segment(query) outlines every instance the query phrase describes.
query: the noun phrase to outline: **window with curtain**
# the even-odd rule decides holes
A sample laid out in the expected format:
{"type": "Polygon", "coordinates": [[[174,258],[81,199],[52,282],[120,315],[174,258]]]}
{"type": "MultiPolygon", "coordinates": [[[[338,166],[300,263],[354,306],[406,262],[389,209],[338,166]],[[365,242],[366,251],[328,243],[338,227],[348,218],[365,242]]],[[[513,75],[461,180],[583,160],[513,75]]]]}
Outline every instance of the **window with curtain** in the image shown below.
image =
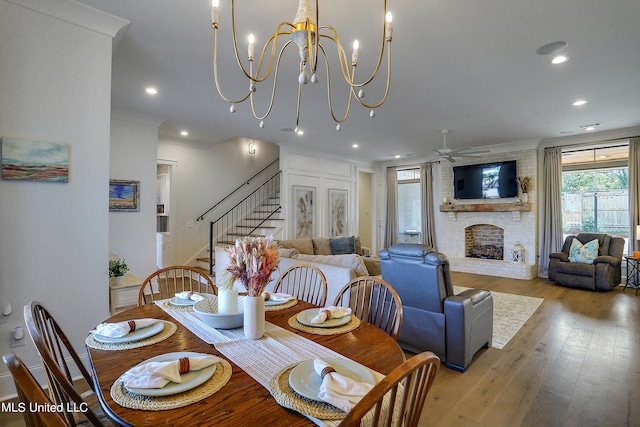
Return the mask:
{"type": "Polygon", "coordinates": [[[421,221],[420,170],[418,166],[415,168],[397,170],[398,182],[397,205],[398,220],[399,243],[420,243],[422,238],[421,234],[421,221]]]}
{"type": "Polygon", "coordinates": [[[605,233],[625,239],[625,254],[628,244],[630,227],[628,181],[629,177],[628,158],[629,153],[628,142],[619,141],[614,145],[607,145],[578,149],[562,149],[562,210],[563,230],[564,236],[585,232],[605,233]]]}

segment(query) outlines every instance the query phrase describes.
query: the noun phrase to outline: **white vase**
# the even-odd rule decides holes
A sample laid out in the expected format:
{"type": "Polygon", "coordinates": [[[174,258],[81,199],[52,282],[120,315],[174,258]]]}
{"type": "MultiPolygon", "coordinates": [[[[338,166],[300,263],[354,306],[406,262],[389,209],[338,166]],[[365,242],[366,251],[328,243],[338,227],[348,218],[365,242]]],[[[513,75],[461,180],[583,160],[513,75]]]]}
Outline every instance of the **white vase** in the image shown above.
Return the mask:
{"type": "Polygon", "coordinates": [[[231,289],[220,289],[218,293],[218,314],[233,314],[238,312],[237,308],[238,300],[238,290],[234,287],[231,289]]]}
{"type": "Polygon", "coordinates": [[[109,281],[110,285],[115,286],[119,286],[123,284],[125,276],[123,275],[121,276],[113,276],[109,278],[109,281]]]}
{"type": "Polygon", "coordinates": [[[528,202],[528,193],[522,193],[520,197],[521,201],[524,203],[528,202]]]}
{"type": "Polygon", "coordinates": [[[244,333],[247,339],[259,339],[264,335],[265,325],[265,318],[264,299],[262,295],[256,297],[248,296],[244,299],[244,333]]]}

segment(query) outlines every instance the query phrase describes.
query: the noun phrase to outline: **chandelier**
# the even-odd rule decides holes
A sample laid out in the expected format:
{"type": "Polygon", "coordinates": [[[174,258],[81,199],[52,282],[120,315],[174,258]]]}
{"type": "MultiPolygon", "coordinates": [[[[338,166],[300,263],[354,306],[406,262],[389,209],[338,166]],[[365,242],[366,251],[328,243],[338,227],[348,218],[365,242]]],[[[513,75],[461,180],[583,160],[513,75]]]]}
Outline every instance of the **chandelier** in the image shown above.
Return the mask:
{"type": "Polygon", "coordinates": [[[371,75],[364,80],[357,82],[355,76],[358,59],[359,41],[354,41],[350,64],[338,37],[336,30],[330,25],[318,25],[317,17],[319,13],[318,0],[315,1],[315,14],[308,0],[299,0],[298,9],[293,22],[281,22],[274,32],[264,44],[254,73],[254,64],[255,40],[253,34],[248,35],[247,56],[248,68],[244,63],[239,53],[236,35],[235,0],[231,0],[231,20],[234,51],[239,68],[249,82],[248,91],[242,97],[235,99],[227,97],[221,89],[218,75],[217,56],[217,41],[219,6],[219,0],[212,0],[212,24],[214,32],[214,57],[213,61],[215,82],[218,92],[223,99],[231,104],[230,113],[236,112],[236,105],[249,99],[253,116],[258,120],[261,128],[265,127],[265,120],[272,110],[276,92],[280,62],[284,52],[290,45],[297,46],[300,60],[299,65],[297,106],[295,130],[298,134],[300,121],[300,106],[303,88],[309,81],[314,84],[320,80],[317,74],[318,58],[324,58],[326,69],[328,108],[332,118],[336,123],[336,130],[341,130],[341,123],[345,122],[350,112],[351,104],[353,99],[366,108],[370,109],[369,117],[375,117],[375,109],[384,103],[389,92],[391,67],[390,50],[392,38],[392,15],[386,8],[386,0],[383,1],[383,12],[381,45],[376,67],[371,75]],[[345,113],[340,117],[335,114],[331,97],[331,76],[327,51],[322,43],[329,41],[335,43],[343,77],[348,86],[349,95],[345,113]],[[364,101],[365,94],[364,87],[371,83],[377,75],[385,53],[385,41],[387,46],[387,80],[383,96],[378,102],[368,103],[364,101]],[[265,112],[258,113],[253,102],[258,84],[266,81],[273,74],[270,102],[265,112]],[[278,41],[281,35],[290,37],[278,51],[278,41]]]}

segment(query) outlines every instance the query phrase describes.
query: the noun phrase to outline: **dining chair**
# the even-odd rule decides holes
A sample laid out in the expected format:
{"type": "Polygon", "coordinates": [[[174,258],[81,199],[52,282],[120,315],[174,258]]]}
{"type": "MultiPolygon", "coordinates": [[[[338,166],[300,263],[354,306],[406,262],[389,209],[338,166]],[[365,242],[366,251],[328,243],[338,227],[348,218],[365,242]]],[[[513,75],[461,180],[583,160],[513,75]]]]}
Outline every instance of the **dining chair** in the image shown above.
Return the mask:
{"type": "Polygon", "coordinates": [[[403,319],[402,303],[395,289],[381,278],[370,276],[361,276],[350,281],[339,291],[333,304],[337,306],[350,307],[353,314],[361,320],[368,322],[383,330],[397,342],[403,319]]]}
{"type": "Polygon", "coordinates": [[[289,268],[282,273],[278,279],[274,288],[274,292],[280,292],[290,294],[298,299],[321,307],[325,307],[327,292],[327,281],[325,275],[315,266],[308,264],[297,264],[289,268]]]}
{"type": "Polygon", "coordinates": [[[29,334],[41,358],[46,376],[51,398],[55,404],[60,405],[66,410],[62,414],[69,426],[84,425],[88,422],[95,426],[107,426],[114,425],[103,411],[96,396],[93,378],[86,368],[69,340],[59,325],[44,305],[37,301],[32,301],[24,307],[24,316],[29,334]],[[89,388],[86,392],[81,392],[75,387],[71,371],[79,371],[89,388]],[[83,410],[73,411],[74,407],[83,410]]]}
{"type": "Polygon", "coordinates": [[[426,398],[440,365],[440,360],[434,353],[427,351],[414,356],[395,368],[361,399],[345,417],[339,425],[340,427],[355,426],[360,424],[363,419],[367,419],[367,425],[378,426],[393,426],[414,427],[418,425],[426,398]]]}
{"type": "Polygon", "coordinates": [[[24,405],[24,410],[18,406],[18,409],[22,411],[26,426],[31,427],[39,426],[50,427],[68,427],[69,425],[62,416],[62,415],[56,412],[33,411],[31,405],[36,405],[44,407],[51,407],[53,404],[42,387],[41,387],[27,367],[15,353],[10,353],[3,356],[3,361],[8,368],[13,378],[20,403],[24,405]]]}
{"type": "Polygon", "coordinates": [[[201,293],[207,293],[217,295],[217,290],[215,285],[209,276],[203,270],[196,267],[186,266],[170,266],[156,271],[147,277],[144,281],[140,289],[138,297],[138,306],[153,303],[153,301],[171,298],[177,293],[185,291],[191,291],[201,293]]]}

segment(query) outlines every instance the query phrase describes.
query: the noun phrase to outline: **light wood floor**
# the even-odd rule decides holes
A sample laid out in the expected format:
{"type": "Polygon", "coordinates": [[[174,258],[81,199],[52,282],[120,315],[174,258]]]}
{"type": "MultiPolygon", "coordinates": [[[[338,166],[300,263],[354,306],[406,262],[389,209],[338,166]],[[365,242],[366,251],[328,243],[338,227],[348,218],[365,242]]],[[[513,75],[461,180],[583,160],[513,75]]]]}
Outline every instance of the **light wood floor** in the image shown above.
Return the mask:
{"type": "Polygon", "coordinates": [[[606,293],[584,291],[561,287],[541,278],[527,281],[461,273],[452,273],[455,285],[544,298],[544,302],[508,344],[501,350],[490,348],[479,352],[465,373],[456,372],[442,365],[427,398],[420,426],[489,426],[493,427],[536,426],[640,426],[640,295],[636,297],[634,288],[622,292],[622,286],[606,293]]]}

